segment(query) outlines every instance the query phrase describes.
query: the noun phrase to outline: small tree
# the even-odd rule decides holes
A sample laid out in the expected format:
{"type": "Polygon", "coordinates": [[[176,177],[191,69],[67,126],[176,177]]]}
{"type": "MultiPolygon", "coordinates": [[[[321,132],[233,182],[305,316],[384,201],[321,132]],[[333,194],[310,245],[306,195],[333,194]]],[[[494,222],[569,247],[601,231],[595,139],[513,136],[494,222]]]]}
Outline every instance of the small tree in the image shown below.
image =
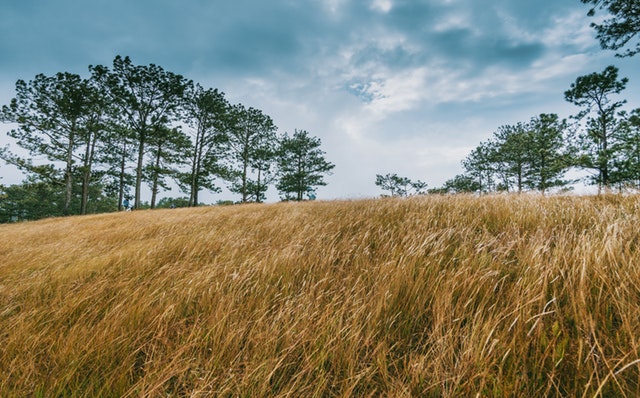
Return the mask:
{"type": "Polygon", "coordinates": [[[492,191],[495,187],[495,179],[496,172],[494,163],[495,155],[494,145],[490,142],[484,142],[474,149],[462,162],[462,164],[466,171],[466,175],[474,179],[480,193],[492,191]]]}
{"type": "Polygon", "coordinates": [[[322,177],[330,173],[335,166],[324,158],[325,152],[320,149],[321,142],[319,138],[310,136],[308,132],[303,130],[296,130],[291,138],[286,132],[280,140],[277,160],[279,181],[278,179],[277,187],[283,199],[301,201],[305,193],[312,192],[314,187],[327,185],[322,177]]]}
{"type": "Polygon", "coordinates": [[[177,165],[184,162],[184,153],[188,150],[190,143],[185,134],[179,128],[168,128],[164,126],[157,126],[152,135],[148,143],[148,152],[150,156],[150,162],[146,164],[143,174],[151,189],[151,195],[150,209],[155,208],[158,193],[160,188],[169,189],[166,180],[167,177],[173,177],[178,174],[177,165]]]}
{"type": "Polygon", "coordinates": [[[189,198],[185,197],[171,198],[173,197],[166,197],[161,199],[157,204],[157,208],[178,208],[189,207],[191,206],[189,198]]]}
{"type": "Polygon", "coordinates": [[[11,185],[4,187],[0,196],[0,223],[4,223],[33,220],[54,216],[60,216],[64,214],[64,204],[65,200],[64,185],[53,184],[40,180],[35,175],[27,178],[23,183],[11,185]]]}
{"type": "Polygon", "coordinates": [[[249,198],[259,203],[266,199],[266,192],[270,184],[274,182],[276,178],[273,167],[277,157],[277,142],[273,141],[266,141],[253,150],[253,159],[251,163],[251,167],[256,178],[248,181],[248,186],[249,198]]]}
{"type": "Polygon", "coordinates": [[[377,174],[375,184],[385,191],[389,191],[391,196],[406,196],[414,194],[424,194],[427,186],[426,183],[419,180],[413,181],[406,177],[401,177],[396,174],[389,174],[383,175],[377,174]]]}
{"type": "Polygon", "coordinates": [[[106,187],[112,194],[118,198],[118,210],[122,212],[124,197],[129,195],[130,188],[135,186],[135,168],[130,165],[134,160],[134,134],[124,125],[113,122],[110,126],[104,148],[100,153],[101,161],[105,166],[105,179],[107,183],[106,187]]]}
{"type": "Polygon", "coordinates": [[[447,180],[441,188],[437,188],[429,190],[429,193],[442,194],[450,193],[454,194],[459,193],[471,193],[479,191],[481,187],[477,181],[473,178],[464,174],[460,174],[451,179],[447,180]]]}
{"type": "Polygon", "coordinates": [[[205,89],[197,85],[188,92],[186,104],[186,115],[192,144],[187,156],[188,172],[180,174],[178,183],[184,192],[189,193],[189,206],[198,206],[198,193],[204,188],[215,192],[221,191],[214,183],[215,178],[221,174],[221,168],[220,163],[222,156],[220,145],[223,142],[229,108],[230,106],[223,94],[216,89],[205,89]]]}
{"type": "Polygon", "coordinates": [[[556,114],[542,114],[537,117],[532,118],[528,125],[529,133],[529,140],[527,144],[529,168],[527,185],[531,188],[538,190],[543,194],[550,188],[567,186],[568,181],[564,180],[563,176],[572,163],[572,155],[567,144],[568,138],[566,120],[560,120],[556,114]]]}
{"type": "Polygon", "coordinates": [[[257,189],[260,193],[253,199],[260,201],[263,197],[262,193],[266,190],[263,177],[268,164],[272,161],[272,157],[266,155],[266,149],[271,147],[277,140],[276,132],[277,128],[271,118],[258,109],[252,108],[246,108],[242,105],[236,105],[230,109],[228,126],[225,133],[225,139],[221,145],[223,149],[227,166],[226,179],[230,181],[230,191],[241,194],[241,202],[248,202],[253,196],[257,189]],[[253,171],[258,171],[254,176],[253,171]]]}
{"type": "Polygon", "coordinates": [[[512,185],[517,191],[521,193],[526,184],[529,172],[529,152],[530,134],[526,125],[521,122],[513,126],[509,125],[502,126],[494,134],[494,139],[491,143],[491,147],[487,147],[489,152],[490,162],[494,164],[495,171],[502,176],[503,184],[504,188],[508,191],[512,185]]]}
{"type": "Polygon", "coordinates": [[[636,189],[640,189],[640,108],[633,110],[629,115],[625,112],[621,112],[622,121],[617,140],[618,150],[618,155],[614,161],[616,166],[616,175],[614,179],[619,182],[620,187],[630,187],[636,189]]]}

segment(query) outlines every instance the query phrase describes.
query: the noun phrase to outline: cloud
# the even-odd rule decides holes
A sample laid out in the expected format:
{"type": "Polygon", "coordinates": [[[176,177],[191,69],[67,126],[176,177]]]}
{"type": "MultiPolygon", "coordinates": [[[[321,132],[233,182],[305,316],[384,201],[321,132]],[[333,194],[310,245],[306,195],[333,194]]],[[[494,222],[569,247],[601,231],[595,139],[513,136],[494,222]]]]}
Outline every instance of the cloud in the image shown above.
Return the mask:
{"type": "MultiPolygon", "coordinates": [[[[587,9],[577,1],[542,0],[535,2],[507,0],[238,0],[231,2],[156,0],[36,1],[0,1],[0,55],[0,99],[7,103],[16,79],[32,79],[36,73],[52,74],[63,70],[86,75],[88,64],[110,64],[116,54],[129,55],[136,64],[154,63],[210,87],[221,88],[231,101],[256,107],[273,117],[282,132],[303,128],[322,138],[328,154],[337,166],[328,188],[338,196],[375,190],[371,177],[380,172],[401,172],[413,178],[440,180],[452,177],[460,169],[459,162],[466,152],[502,124],[525,121],[539,112],[561,112],[568,108],[561,94],[578,75],[594,72],[613,62],[609,53],[600,50],[586,16],[587,9]]],[[[638,60],[615,60],[621,67],[621,75],[632,77],[628,93],[633,96],[638,60]]]]}
{"type": "Polygon", "coordinates": [[[393,5],[392,1],[390,0],[373,0],[371,7],[374,11],[375,10],[379,11],[383,13],[387,13],[392,9],[393,5]]]}

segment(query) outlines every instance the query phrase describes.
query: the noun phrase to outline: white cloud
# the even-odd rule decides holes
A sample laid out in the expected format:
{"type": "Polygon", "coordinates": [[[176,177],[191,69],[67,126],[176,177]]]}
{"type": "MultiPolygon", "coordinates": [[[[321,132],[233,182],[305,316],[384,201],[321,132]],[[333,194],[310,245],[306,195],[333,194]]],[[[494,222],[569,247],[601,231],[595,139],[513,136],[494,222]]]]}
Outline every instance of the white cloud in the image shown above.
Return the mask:
{"type": "Polygon", "coordinates": [[[328,13],[333,16],[338,16],[340,13],[342,6],[347,0],[320,0],[323,6],[328,13]]]}
{"type": "Polygon", "coordinates": [[[466,29],[473,28],[472,18],[469,12],[467,11],[456,10],[456,12],[453,12],[438,18],[438,22],[432,27],[432,31],[437,32],[444,32],[452,30],[461,29],[466,29]]]}
{"type": "Polygon", "coordinates": [[[392,9],[393,5],[391,0],[373,0],[371,7],[372,9],[383,12],[383,13],[387,13],[392,9]]]}
{"type": "Polygon", "coordinates": [[[372,97],[371,103],[367,104],[366,108],[374,119],[384,118],[388,114],[411,109],[424,99],[426,93],[425,86],[427,75],[427,69],[422,67],[388,74],[387,76],[374,76],[374,79],[367,88],[367,91],[372,97]]]}
{"type": "Polygon", "coordinates": [[[546,29],[539,33],[538,38],[548,46],[552,48],[557,48],[561,49],[565,46],[572,46],[574,52],[584,52],[598,46],[597,41],[594,39],[595,35],[593,30],[588,24],[594,21],[586,19],[583,10],[576,10],[564,16],[556,16],[546,29]]]}
{"type": "Polygon", "coordinates": [[[552,54],[536,62],[532,67],[529,75],[531,83],[541,83],[536,87],[541,90],[550,88],[542,85],[542,83],[551,82],[558,78],[576,76],[584,67],[589,61],[589,57],[584,54],[560,55],[562,54],[552,54]]]}

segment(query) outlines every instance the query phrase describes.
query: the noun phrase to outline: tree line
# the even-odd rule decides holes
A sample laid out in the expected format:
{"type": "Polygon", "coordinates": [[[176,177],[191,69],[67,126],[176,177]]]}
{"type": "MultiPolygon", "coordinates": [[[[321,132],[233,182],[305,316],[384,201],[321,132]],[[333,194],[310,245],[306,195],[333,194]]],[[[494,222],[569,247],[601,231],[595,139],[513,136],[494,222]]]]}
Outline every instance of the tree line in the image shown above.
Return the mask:
{"type": "MultiPolygon", "coordinates": [[[[442,187],[428,189],[428,193],[455,193],[468,192],[483,193],[504,191],[509,192],[537,191],[544,194],[551,190],[563,190],[576,181],[565,178],[566,173],[571,169],[580,169],[588,172],[587,183],[598,187],[598,191],[616,189],[631,189],[640,190],[640,108],[627,111],[622,108],[626,101],[615,98],[627,86],[628,78],[619,78],[617,67],[609,66],[602,72],[578,77],[564,94],[566,100],[580,108],[579,112],[568,120],[562,119],[556,114],[540,114],[529,121],[499,127],[488,140],[476,146],[462,162],[464,172],[446,181],[442,187]]],[[[393,174],[376,175],[376,185],[390,192],[392,196],[404,196],[412,192],[405,188],[419,186],[412,193],[425,193],[426,184],[393,174]]]]}
{"type": "Polygon", "coordinates": [[[243,202],[264,202],[269,186],[276,186],[282,200],[303,200],[305,195],[312,195],[317,187],[326,185],[324,178],[335,166],[327,161],[319,139],[302,130],[279,134],[273,120],[261,110],[229,102],[221,91],[203,86],[154,64],[136,65],[127,57],[116,56],[111,67],[89,65],[90,76],[86,78],[65,71],[51,76],[40,74],[30,81],[17,80],[15,98],[1,108],[0,119],[18,126],[7,133],[30,157],[18,156],[7,147],[0,149],[0,158],[24,172],[27,177],[22,184],[0,187],[0,222],[34,219],[48,216],[90,213],[121,210],[125,199],[131,199],[134,208],[176,205],[198,206],[201,191],[221,192],[221,182],[243,202]],[[169,187],[172,181],[187,195],[179,200],[158,200],[158,195],[169,187]],[[151,194],[149,202],[142,201],[142,185],[147,184],[151,194]]]}
{"type": "MultiPolygon", "coordinates": [[[[445,182],[443,186],[426,190],[426,184],[393,174],[376,175],[376,185],[393,196],[428,193],[459,193],[466,192],[483,193],[501,191],[514,192],[537,191],[543,194],[551,190],[566,190],[573,182],[565,177],[570,168],[588,171],[587,183],[598,187],[598,191],[614,189],[629,189],[640,190],[640,108],[627,111],[623,109],[626,101],[617,97],[626,88],[628,78],[619,78],[619,69],[609,65],[604,71],[578,77],[564,93],[565,100],[578,107],[580,111],[568,119],[560,119],[556,113],[540,114],[529,121],[499,127],[488,140],[479,144],[462,162],[464,172],[445,182]]],[[[590,25],[595,29],[602,48],[626,51],[616,53],[617,57],[631,57],[640,52],[640,42],[631,43],[640,31],[640,6],[638,1],[618,0],[580,0],[585,4],[593,5],[587,15],[594,16],[599,9],[608,12],[609,18],[590,25]]]]}
{"type": "Polygon", "coordinates": [[[604,71],[578,77],[564,94],[566,100],[581,109],[567,121],[554,114],[542,114],[525,123],[500,127],[489,140],[476,147],[462,162],[465,172],[447,181],[440,190],[444,192],[482,192],[535,190],[544,193],[553,188],[566,189],[573,181],[564,178],[569,169],[576,168],[588,172],[587,183],[598,187],[598,191],[616,189],[640,189],[640,108],[628,112],[622,108],[626,101],[615,98],[627,86],[628,78],[618,78],[618,68],[609,65],[604,71]]]}

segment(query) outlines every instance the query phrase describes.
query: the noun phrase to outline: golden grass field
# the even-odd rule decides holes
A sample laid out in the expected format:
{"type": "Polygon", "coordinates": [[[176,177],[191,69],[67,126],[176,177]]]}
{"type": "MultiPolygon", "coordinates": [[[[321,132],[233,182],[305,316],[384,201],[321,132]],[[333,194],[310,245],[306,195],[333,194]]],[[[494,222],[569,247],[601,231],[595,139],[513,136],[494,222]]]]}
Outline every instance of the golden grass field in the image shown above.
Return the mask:
{"type": "Polygon", "coordinates": [[[556,397],[640,397],[640,196],[545,197],[524,195],[518,196],[428,196],[399,199],[293,203],[147,211],[63,218],[0,226],[0,397],[167,397],[378,397],[556,397]]]}

